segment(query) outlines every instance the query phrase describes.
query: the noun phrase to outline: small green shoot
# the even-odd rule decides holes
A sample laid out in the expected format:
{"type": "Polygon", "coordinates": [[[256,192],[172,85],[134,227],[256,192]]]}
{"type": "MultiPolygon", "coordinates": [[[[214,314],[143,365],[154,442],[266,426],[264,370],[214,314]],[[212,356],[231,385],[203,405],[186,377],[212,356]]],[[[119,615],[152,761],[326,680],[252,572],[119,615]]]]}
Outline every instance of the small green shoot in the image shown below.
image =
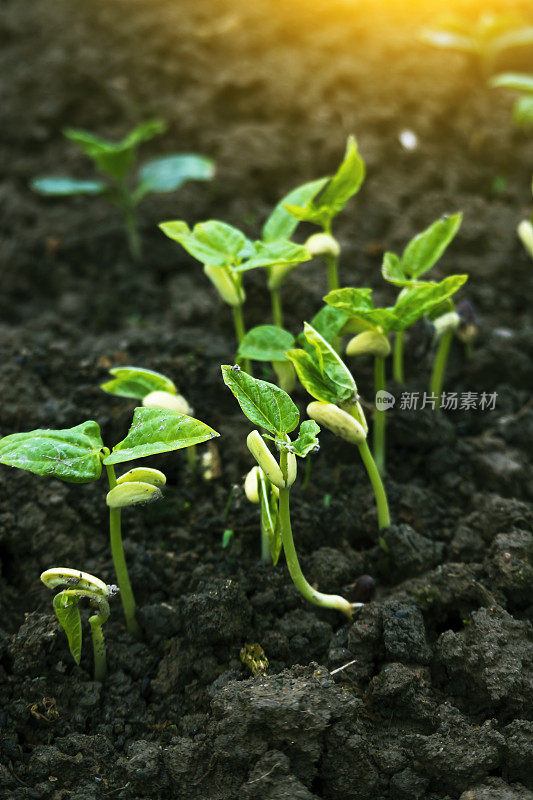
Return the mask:
{"type": "Polygon", "coordinates": [[[95,613],[89,617],[93,645],[94,663],[94,680],[102,682],[106,674],[106,650],[102,627],[110,615],[109,598],[116,589],[90,574],[68,568],[51,568],[42,573],[40,577],[44,584],[52,590],[62,586],[68,587],[54,596],[53,605],[56,616],[67,637],[70,652],[76,664],[80,664],[82,645],[82,626],[78,603],[83,598],[87,598],[95,609],[95,613]]]}
{"type": "Polygon", "coordinates": [[[224,381],[236,398],[245,416],[255,425],[266,430],[264,436],[256,429],[247,436],[247,446],[266,477],[279,491],[277,529],[281,538],[290,575],[296,587],[306,600],[321,607],[335,609],[345,614],[348,618],[352,617],[355,606],[340,596],[321,593],[309,584],[302,573],[292,536],[289,494],[297,475],[296,457],[302,458],[317,449],[319,426],[312,420],[304,421],[300,426],[298,437],[292,441],[289,435],[299,426],[300,414],[290,397],[281,389],[273,384],[255,379],[236,367],[223,364],[221,368],[224,381]],[[264,438],[270,439],[279,453],[279,457],[274,457],[264,438]]]}
{"type": "Polygon", "coordinates": [[[438,48],[458,51],[469,55],[475,59],[483,75],[488,76],[494,71],[497,60],[504,52],[521,47],[530,47],[533,43],[533,26],[527,25],[520,16],[513,14],[499,14],[484,13],[475,21],[453,16],[443,18],[435,28],[423,29],[419,38],[425,43],[438,48]]]}
{"type": "Polygon", "coordinates": [[[521,73],[502,73],[493,77],[489,82],[490,86],[496,88],[505,88],[517,91],[521,94],[515,101],[512,113],[512,120],[515,125],[527,131],[533,130],[533,74],[521,73]]]}
{"type": "MultiPolygon", "coordinates": [[[[235,227],[221,221],[211,220],[198,224],[191,230],[185,222],[177,220],[161,223],[159,226],[165,235],[177,242],[192,256],[204,266],[204,272],[217,290],[222,300],[232,307],[235,332],[238,345],[242,344],[245,334],[243,307],[246,297],[243,285],[243,272],[260,267],[267,268],[274,265],[297,265],[310,257],[305,248],[282,238],[268,243],[261,241],[253,242],[235,227]]],[[[251,366],[247,358],[240,360],[246,371],[250,373],[251,366]]]]}
{"type": "MultiPolygon", "coordinates": [[[[462,221],[462,213],[458,213],[442,217],[412,239],[404,250],[401,256],[391,252],[386,252],[383,259],[382,274],[385,280],[394,285],[403,288],[411,288],[421,283],[420,278],[428,272],[441,257],[457,233],[462,221]]],[[[398,383],[403,384],[404,380],[403,355],[404,337],[404,331],[400,330],[395,333],[393,360],[393,376],[398,383]]]]}
{"type": "MultiPolygon", "coordinates": [[[[351,356],[368,354],[374,356],[375,390],[376,401],[386,390],[386,375],[385,362],[391,350],[388,337],[391,332],[404,331],[419,319],[441,309],[449,299],[466,282],[468,275],[453,275],[438,283],[428,282],[419,283],[402,291],[393,307],[379,308],[374,306],[371,289],[343,288],[330,293],[324,298],[325,302],[349,314],[349,319],[344,329],[359,333],[347,344],[346,353],[351,356]]],[[[385,409],[376,405],[374,416],[373,445],[374,457],[380,473],[383,474],[385,469],[385,430],[386,422],[385,409]]]]}
{"type": "MultiPolygon", "coordinates": [[[[114,377],[100,386],[102,390],[111,395],[138,400],[146,407],[166,408],[183,414],[192,415],[193,410],[183,395],[179,394],[174,382],[166,376],[158,372],[152,370],[130,366],[110,368],[109,372],[114,377]]],[[[197,456],[196,447],[192,446],[186,449],[189,468],[193,473],[197,466],[197,456]]]]}
{"type": "Polygon", "coordinates": [[[179,412],[158,408],[136,408],[130,429],[125,439],[114,446],[112,450],[104,446],[98,424],[94,421],[88,421],[72,428],[59,430],[37,430],[9,435],[0,440],[0,463],[29,471],[37,475],[52,477],[71,483],[87,483],[98,480],[105,465],[109,484],[108,503],[111,550],[127,626],[132,635],[140,639],[142,634],[135,617],[135,601],[126,565],[121,532],[121,508],[160,497],[160,488],[166,480],[164,475],[157,470],[137,468],[116,479],[114,466],[118,464],[158,454],[170,452],[207,441],[220,435],[202,422],[179,412]]]}
{"type": "Polygon", "coordinates": [[[286,198],[284,208],[300,222],[307,222],[317,225],[322,229],[322,233],[312,235],[306,242],[307,250],[314,256],[322,255],[326,261],[328,276],[328,292],[339,288],[338,262],[341,248],[332,234],[332,221],[344,208],[349,199],[359,191],[365,176],[365,164],[359,153],[355,136],[349,136],[347,143],[345,156],[336,173],[320,189],[318,195],[314,194],[306,201],[286,198]]]}
{"type": "Polygon", "coordinates": [[[266,563],[272,562],[275,566],[279,558],[282,544],[279,533],[278,518],[278,505],[279,489],[269,481],[262,469],[258,466],[254,466],[246,476],[244,483],[245,495],[250,502],[260,505],[261,531],[261,558],[266,563]]]}
{"type": "Polygon", "coordinates": [[[304,323],[304,333],[309,346],[308,350],[298,349],[288,352],[287,357],[293,362],[301,384],[315,400],[307,406],[307,413],[311,418],[328,429],[341,438],[357,446],[372,485],[378,509],[378,524],[380,529],[390,525],[390,516],[386,494],[380,475],[366,441],[368,428],[363,410],[359,402],[359,396],[354,378],[333,348],[308,323],[304,323]]]}
{"type": "Polygon", "coordinates": [[[169,193],[177,190],[188,180],[210,180],[214,174],[214,164],[211,159],[191,153],[176,154],[149,161],[141,167],[135,181],[133,177],[138,146],[143,143],[163,133],[167,128],[162,120],[151,120],[138,126],[119,142],[111,142],[86,131],[68,128],[63,131],[64,135],[79,146],[85,155],[93,161],[97,169],[106,176],[106,180],[82,180],[69,177],[47,176],[36,178],[31,183],[32,190],[49,197],[63,197],[79,195],[96,195],[104,197],[121,211],[124,218],[130,254],[138,261],[141,257],[141,243],[136,214],[137,206],[143,198],[152,193],[169,193]]]}

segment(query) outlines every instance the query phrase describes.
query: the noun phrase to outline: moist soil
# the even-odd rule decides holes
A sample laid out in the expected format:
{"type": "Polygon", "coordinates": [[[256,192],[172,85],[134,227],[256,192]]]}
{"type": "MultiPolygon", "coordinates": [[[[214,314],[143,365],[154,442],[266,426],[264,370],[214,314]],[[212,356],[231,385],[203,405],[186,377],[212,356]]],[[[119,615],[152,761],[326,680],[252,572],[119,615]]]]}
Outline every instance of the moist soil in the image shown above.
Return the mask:
{"type": "MultiPolygon", "coordinates": [[[[105,629],[110,674],[102,685],[93,681],[87,625],[81,664],[74,665],[39,573],[54,565],[79,568],[115,582],[108,544],[104,482],[73,486],[4,467],[0,472],[0,796],[12,800],[140,800],[390,800],[522,800],[533,797],[532,645],[531,636],[533,476],[528,457],[533,438],[531,265],[514,228],[530,209],[532,138],[510,126],[511,96],[488,88],[474,61],[420,45],[415,31],[450,4],[422,4],[410,13],[399,3],[316,3],[225,0],[3,1],[2,20],[3,149],[0,434],[98,421],[107,445],[122,439],[135,403],[107,396],[98,388],[112,365],[139,364],[171,375],[201,418],[222,434],[211,451],[211,480],[190,473],[184,453],[152,458],[169,480],[163,501],[123,513],[125,546],[145,640],[133,642],[125,630],[118,596],[105,629]],[[379,302],[394,300],[379,271],[384,249],[400,250],[409,238],[443,213],[464,210],[463,228],[434,273],[468,272],[471,278],[462,293],[478,314],[478,335],[470,357],[454,342],[446,383],[447,391],[497,393],[495,409],[435,412],[390,410],[387,485],[394,524],[382,532],[388,552],[378,546],[374,500],[355,449],[324,431],[306,491],[299,480],[291,494],[294,533],[304,572],[321,590],[368,601],[352,622],[306,604],[292,585],[282,558],[276,569],[259,561],[258,513],[239,488],[251,462],[244,441],[250,427],[220,379],[220,363],[231,363],[235,347],[228,308],[220,303],[198,265],[156,229],[158,220],[220,218],[256,235],[273,204],[293,186],[334,170],[349,132],[356,133],[368,168],[364,187],[337,221],[343,284],[374,287],[379,302]],[[27,189],[30,177],[49,172],[90,177],[90,166],[60,134],[67,123],[118,139],[134,124],[156,114],[169,121],[168,133],[144,147],[146,158],[178,150],[205,153],[217,161],[217,176],[211,184],[189,184],[176,194],[151,198],[141,208],[144,260],[135,266],[127,254],[119,217],[94,198],[47,202],[27,189]],[[254,676],[240,649],[258,643],[269,666],[254,676]],[[404,129],[417,134],[416,150],[403,150],[398,137],[404,129]],[[225,529],[235,532],[227,549],[221,547],[225,529]]],[[[283,292],[287,326],[294,332],[319,309],[326,285],[323,266],[315,261],[291,276],[283,292]]],[[[425,391],[432,355],[430,334],[422,327],[408,341],[406,391],[425,391]]],[[[247,325],[269,322],[263,275],[247,274],[247,325]]],[[[362,359],[351,364],[371,416],[372,366],[362,359]]],[[[531,70],[532,54],[523,50],[507,54],[498,68],[531,70]]],[[[505,2],[487,8],[527,11],[527,3],[505,2]]],[[[306,399],[301,389],[294,397],[304,411],[306,399]]]]}

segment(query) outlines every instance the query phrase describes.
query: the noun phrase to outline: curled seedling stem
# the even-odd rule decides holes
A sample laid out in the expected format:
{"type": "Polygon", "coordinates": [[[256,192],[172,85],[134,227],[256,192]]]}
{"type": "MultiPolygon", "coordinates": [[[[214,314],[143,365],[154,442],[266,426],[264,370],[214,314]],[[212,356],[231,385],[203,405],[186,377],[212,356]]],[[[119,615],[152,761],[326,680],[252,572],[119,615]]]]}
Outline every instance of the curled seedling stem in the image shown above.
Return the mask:
{"type": "Polygon", "coordinates": [[[102,627],[110,615],[108,599],[111,593],[111,588],[97,578],[87,573],[67,568],[53,568],[41,573],[41,579],[48,588],[54,589],[60,586],[68,586],[54,597],[53,605],[57,618],[67,637],[70,651],[76,663],[80,664],[82,643],[81,619],[78,604],[81,598],[88,599],[97,612],[88,619],[91,630],[94,658],[94,679],[100,682],[104,680],[106,673],[106,650],[102,627]]]}

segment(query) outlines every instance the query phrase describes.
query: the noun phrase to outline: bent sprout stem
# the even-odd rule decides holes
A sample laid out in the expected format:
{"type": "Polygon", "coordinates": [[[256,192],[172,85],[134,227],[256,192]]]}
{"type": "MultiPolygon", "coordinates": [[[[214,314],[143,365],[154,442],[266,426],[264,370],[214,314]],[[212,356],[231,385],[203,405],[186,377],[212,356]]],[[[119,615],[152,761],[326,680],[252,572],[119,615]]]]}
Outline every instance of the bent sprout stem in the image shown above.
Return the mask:
{"type": "Polygon", "coordinates": [[[441,337],[433,365],[430,383],[430,393],[436,396],[435,408],[439,410],[441,403],[441,396],[445,370],[447,363],[450,348],[453,338],[454,332],[450,330],[445,332],[441,337]]]}
{"type": "Polygon", "coordinates": [[[395,334],[393,356],[393,376],[396,382],[400,384],[404,384],[404,361],[403,357],[404,343],[404,331],[397,331],[395,334]]]}
{"type": "MultiPolygon", "coordinates": [[[[242,344],[245,334],[245,330],[242,304],[232,306],[234,326],[238,345],[242,344]]],[[[237,361],[242,361],[242,365],[244,369],[248,374],[252,375],[251,363],[249,359],[244,358],[237,361]]]]}
{"type": "MultiPolygon", "coordinates": [[[[121,532],[121,509],[110,507],[110,544],[115,570],[128,631],[139,641],[143,639],[142,631],[135,617],[136,604],[128,573],[123,546],[121,532]]],[[[110,490],[117,485],[115,471],[113,465],[107,465],[106,467],[110,490]]]]}
{"type": "MultiPolygon", "coordinates": [[[[384,409],[379,409],[376,405],[374,413],[373,442],[374,459],[380,475],[385,472],[385,437],[386,415],[384,409]]],[[[374,387],[376,396],[379,391],[385,391],[386,386],[385,375],[385,359],[380,356],[375,356],[374,367],[375,386],[374,387]]]]}
{"type": "MultiPolygon", "coordinates": [[[[308,583],[303,574],[300,566],[293,539],[290,515],[290,488],[279,488],[279,509],[281,533],[287,566],[292,579],[296,587],[305,599],[318,606],[333,609],[341,612],[351,620],[355,608],[362,604],[350,604],[346,599],[340,596],[321,593],[315,589],[308,583]]],[[[286,479],[287,473],[287,451],[282,449],[280,460],[281,470],[286,479]]]]}

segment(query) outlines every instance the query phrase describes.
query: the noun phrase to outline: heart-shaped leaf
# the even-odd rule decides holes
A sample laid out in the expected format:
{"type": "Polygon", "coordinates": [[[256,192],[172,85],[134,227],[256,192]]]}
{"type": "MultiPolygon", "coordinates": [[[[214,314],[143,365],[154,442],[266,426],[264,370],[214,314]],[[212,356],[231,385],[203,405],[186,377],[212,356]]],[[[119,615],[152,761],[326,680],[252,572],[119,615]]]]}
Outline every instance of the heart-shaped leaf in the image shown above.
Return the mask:
{"type": "Polygon", "coordinates": [[[299,411],[287,393],[273,384],[253,378],[243,371],[228,364],[221,367],[224,382],[234,394],[243,412],[252,423],[267,430],[271,433],[280,435],[291,432],[297,427],[299,420],[299,411]]]}
{"type": "Polygon", "coordinates": [[[273,325],[261,325],[253,328],[246,333],[238,349],[238,355],[241,357],[263,362],[284,361],[286,351],[294,347],[295,341],[294,336],[289,332],[283,329],[273,325]]]}
{"type": "Polygon", "coordinates": [[[159,227],[167,236],[180,244],[191,255],[203,264],[215,267],[229,267],[239,264],[242,258],[249,250],[251,244],[245,235],[229,224],[214,219],[203,223],[198,223],[191,231],[184,221],[173,221],[161,223],[159,227]]]}
{"type": "Polygon", "coordinates": [[[0,440],[0,463],[26,470],[39,475],[55,477],[66,482],[79,483],[91,482],[99,478],[102,469],[101,452],[103,445],[98,424],[93,421],[88,421],[69,429],[55,430],[39,429],[25,433],[12,434],[0,440]]]}
{"type": "Polygon", "coordinates": [[[132,424],[126,438],[115,446],[110,454],[102,460],[105,465],[111,465],[166,452],[170,452],[204,442],[220,435],[204,423],[191,417],[171,410],[152,407],[146,408],[135,408],[132,424]]]}

